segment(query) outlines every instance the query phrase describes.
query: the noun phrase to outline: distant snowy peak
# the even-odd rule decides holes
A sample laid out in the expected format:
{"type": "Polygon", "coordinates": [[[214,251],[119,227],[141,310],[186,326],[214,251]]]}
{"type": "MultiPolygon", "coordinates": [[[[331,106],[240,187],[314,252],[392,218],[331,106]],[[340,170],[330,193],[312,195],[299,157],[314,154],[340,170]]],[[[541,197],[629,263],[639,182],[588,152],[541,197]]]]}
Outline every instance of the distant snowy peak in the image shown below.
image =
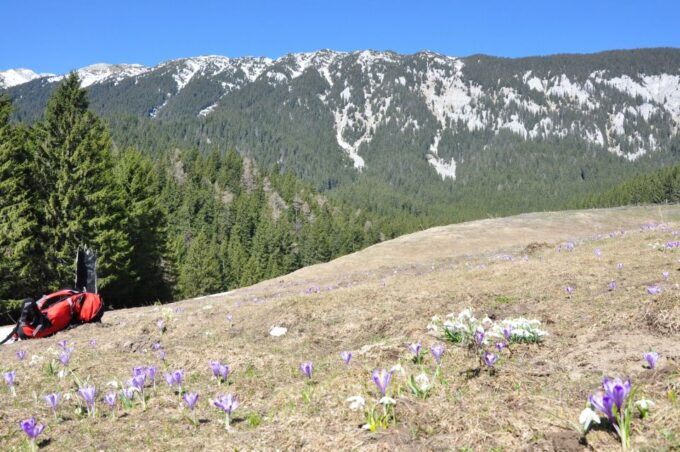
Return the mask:
{"type": "Polygon", "coordinates": [[[8,88],[25,83],[38,78],[53,76],[53,74],[45,73],[39,74],[29,69],[20,68],[18,69],[11,69],[4,71],[0,71],[0,89],[8,88]]]}
{"type": "MultiPolygon", "coordinates": [[[[138,64],[114,64],[98,63],[76,70],[76,72],[80,78],[82,87],[87,87],[94,84],[112,81],[116,84],[122,80],[131,77],[141,75],[150,69],[146,67],[138,64]]],[[[61,75],[48,78],[50,82],[55,82],[60,81],[66,76],[61,75]]]]}

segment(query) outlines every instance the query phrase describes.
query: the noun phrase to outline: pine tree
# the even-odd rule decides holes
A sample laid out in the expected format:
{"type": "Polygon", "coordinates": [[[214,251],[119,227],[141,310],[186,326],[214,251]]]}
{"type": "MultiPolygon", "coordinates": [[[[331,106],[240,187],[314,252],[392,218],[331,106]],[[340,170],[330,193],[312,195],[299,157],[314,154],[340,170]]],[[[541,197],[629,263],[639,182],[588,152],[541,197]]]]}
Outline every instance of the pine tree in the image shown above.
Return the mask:
{"type": "Polygon", "coordinates": [[[38,152],[39,171],[42,175],[40,195],[45,204],[43,233],[46,239],[46,250],[45,257],[50,273],[48,281],[54,288],[71,285],[75,252],[80,245],[88,245],[94,248],[98,254],[99,287],[109,302],[113,304],[124,304],[132,288],[130,261],[132,250],[128,235],[122,194],[114,179],[110,137],[99,119],[87,110],[88,104],[85,90],[80,88],[80,82],[76,73],[71,73],[62,83],[49,100],[40,129],[38,152]]]}

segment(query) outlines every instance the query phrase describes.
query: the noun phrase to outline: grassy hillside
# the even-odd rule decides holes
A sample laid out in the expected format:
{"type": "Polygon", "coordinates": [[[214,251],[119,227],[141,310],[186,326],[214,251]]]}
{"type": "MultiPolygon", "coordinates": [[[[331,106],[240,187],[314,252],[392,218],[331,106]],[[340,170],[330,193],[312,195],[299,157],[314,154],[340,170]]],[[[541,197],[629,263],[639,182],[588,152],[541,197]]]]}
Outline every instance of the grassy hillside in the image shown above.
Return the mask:
{"type": "MultiPolygon", "coordinates": [[[[0,371],[17,370],[16,398],[4,387],[0,393],[1,409],[0,439],[8,449],[20,449],[25,443],[18,422],[33,415],[47,426],[37,442],[47,450],[290,449],[320,450],[324,449],[581,450],[580,435],[574,427],[589,395],[597,392],[603,376],[628,377],[639,387],[639,395],[656,403],[646,419],[633,419],[632,447],[641,451],[680,448],[678,341],[680,337],[678,250],[664,247],[680,228],[680,206],[663,206],[532,214],[439,227],[406,236],[251,287],[177,303],[107,312],[101,325],[86,325],[47,339],[2,346],[0,371]],[[480,364],[466,349],[427,332],[432,316],[458,313],[469,306],[480,319],[487,315],[496,321],[519,317],[539,320],[548,334],[540,344],[511,344],[512,354],[503,349],[493,371],[480,364]],[[352,411],[348,397],[364,396],[367,409],[382,396],[370,378],[374,369],[389,369],[398,364],[387,391],[395,401],[396,423],[372,433],[361,428],[366,422],[362,411],[352,411]],[[145,408],[136,395],[131,407],[116,406],[115,418],[101,399],[114,379],[125,384],[135,366],[157,366],[157,387],[147,384],[145,408]],[[176,369],[185,370],[183,390],[199,393],[195,424],[181,397],[164,382],[163,373],[176,369]],[[76,384],[86,380],[98,388],[97,415],[89,418],[80,407],[76,384]],[[226,393],[236,393],[241,403],[232,416],[231,428],[225,431],[223,414],[208,401],[226,393]],[[434,383],[427,399],[412,394],[406,379],[424,371],[434,383]],[[231,365],[228,383],[217,384],[208,363],[215,359],[231,365]],[[60,403],[55,420],[41,396],[55,390],[71,395],[60,403]],[[55,364],[56,372],[50,372],[47,364],[59,356],[61,339],[74,348],[69,365],[55,364]],[[422,365],[414,364],[407,344],[421,340],[425,354],[422,365]],[[661,355],[656,371],[643,368],[643,352],[656,351],[661,355]],[[437,342],[446,346],[438,374],[429,348],[437,342]],[[298,368],[305,360],[314,363],[312,378],[305,377],[298,368]],[[276,338],[269,334],[272,327],[287,327],[287,334],[276,338]],[[349,366],[341,362],[340,351],[354,352],[349,366]],[[659,295],[648,295],[650,285],[663,288],[659,295]],[[20,349],[27,352],[23,362],[14,357],[20,349]],[[160,343],[166,359],[162,360],[155,345],[160,343]],[[574,251],[566,251],[567,240],[574,242],[574,251]]],[[[612,430],[599,425],[586,435],[588,445],[597,450],[618,450],[618,440],[612,430]]]]}

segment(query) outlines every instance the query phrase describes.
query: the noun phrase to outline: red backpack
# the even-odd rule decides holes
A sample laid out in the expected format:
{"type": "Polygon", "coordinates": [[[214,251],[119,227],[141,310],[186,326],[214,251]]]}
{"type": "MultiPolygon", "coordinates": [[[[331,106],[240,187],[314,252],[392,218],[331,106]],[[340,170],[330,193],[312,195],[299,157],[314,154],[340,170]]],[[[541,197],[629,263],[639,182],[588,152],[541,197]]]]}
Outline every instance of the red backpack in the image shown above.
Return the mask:
{"type": "Polygon", "coordinates": [[[37,301],[29,298],[24,300],[22,305],[20,319],[15,328],[0,344],[12,338],[17,339],[25,339],[45,337],[56,333],[72,325],[91,322],[100,320],[103,313],[104,303],[97,293],[83,292],[67,289],[44,296],[37,301]]]}
{"type": "Polygon", "coordinates": [[[102,319],[104,304],[102,298],[97,293],[96,254],[90,247],[79,247],[76,256],[76,271],[75,286],[77,290],[66,289],[44,296],[37,301],[30,298],[24,298],[21,309],[20,318],[13,330],[0,344],[4,343],[11,338],[20,339],[40,338],[52,335],[73,325],[97,321],[102,319]]]}

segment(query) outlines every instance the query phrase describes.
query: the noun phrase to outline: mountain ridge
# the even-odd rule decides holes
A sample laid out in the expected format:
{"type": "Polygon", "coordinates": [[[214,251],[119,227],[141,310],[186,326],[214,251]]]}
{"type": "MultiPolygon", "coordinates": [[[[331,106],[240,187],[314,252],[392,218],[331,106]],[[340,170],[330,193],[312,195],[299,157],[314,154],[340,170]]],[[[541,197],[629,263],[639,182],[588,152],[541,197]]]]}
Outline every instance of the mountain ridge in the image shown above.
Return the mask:
{"type": "MultiPolygon", "coordinates": [[[[487,215],[476,200],[499,204],[489,213],[500,214],[565,207],[564,196],[578,197],[609,188],[622,178],[678,161],[680,114],[680,49],[658,48],[538,57],[504,58],[477,55],[461,58],[425,51],[407,55],[378,51],[337,52],[330,50],[288,54],[278,58],[205,56],[169,60],[151,68],[131,65],[89,66],[80,74],[89,91],[91,109],[111,121],[114,139],[121,146],[136,146],[155,153],[174,147],[195,147],[201,150],[232,147],[266,165],[289,169],[324,190],[340,188],[364,207],[380,209],[387,203],[402,211],[449,210],[443,223],[487,215]],[[371,201],[354,186],[360,181],[390,197],[395,189],[401,196],[371,201]],[[469,214],[457,216],[460,199],[465,197],[469,214]]],[[[36,79],[6,90],[15,100],[15,120],[35,121],[60,76],[36,79]]]]}

